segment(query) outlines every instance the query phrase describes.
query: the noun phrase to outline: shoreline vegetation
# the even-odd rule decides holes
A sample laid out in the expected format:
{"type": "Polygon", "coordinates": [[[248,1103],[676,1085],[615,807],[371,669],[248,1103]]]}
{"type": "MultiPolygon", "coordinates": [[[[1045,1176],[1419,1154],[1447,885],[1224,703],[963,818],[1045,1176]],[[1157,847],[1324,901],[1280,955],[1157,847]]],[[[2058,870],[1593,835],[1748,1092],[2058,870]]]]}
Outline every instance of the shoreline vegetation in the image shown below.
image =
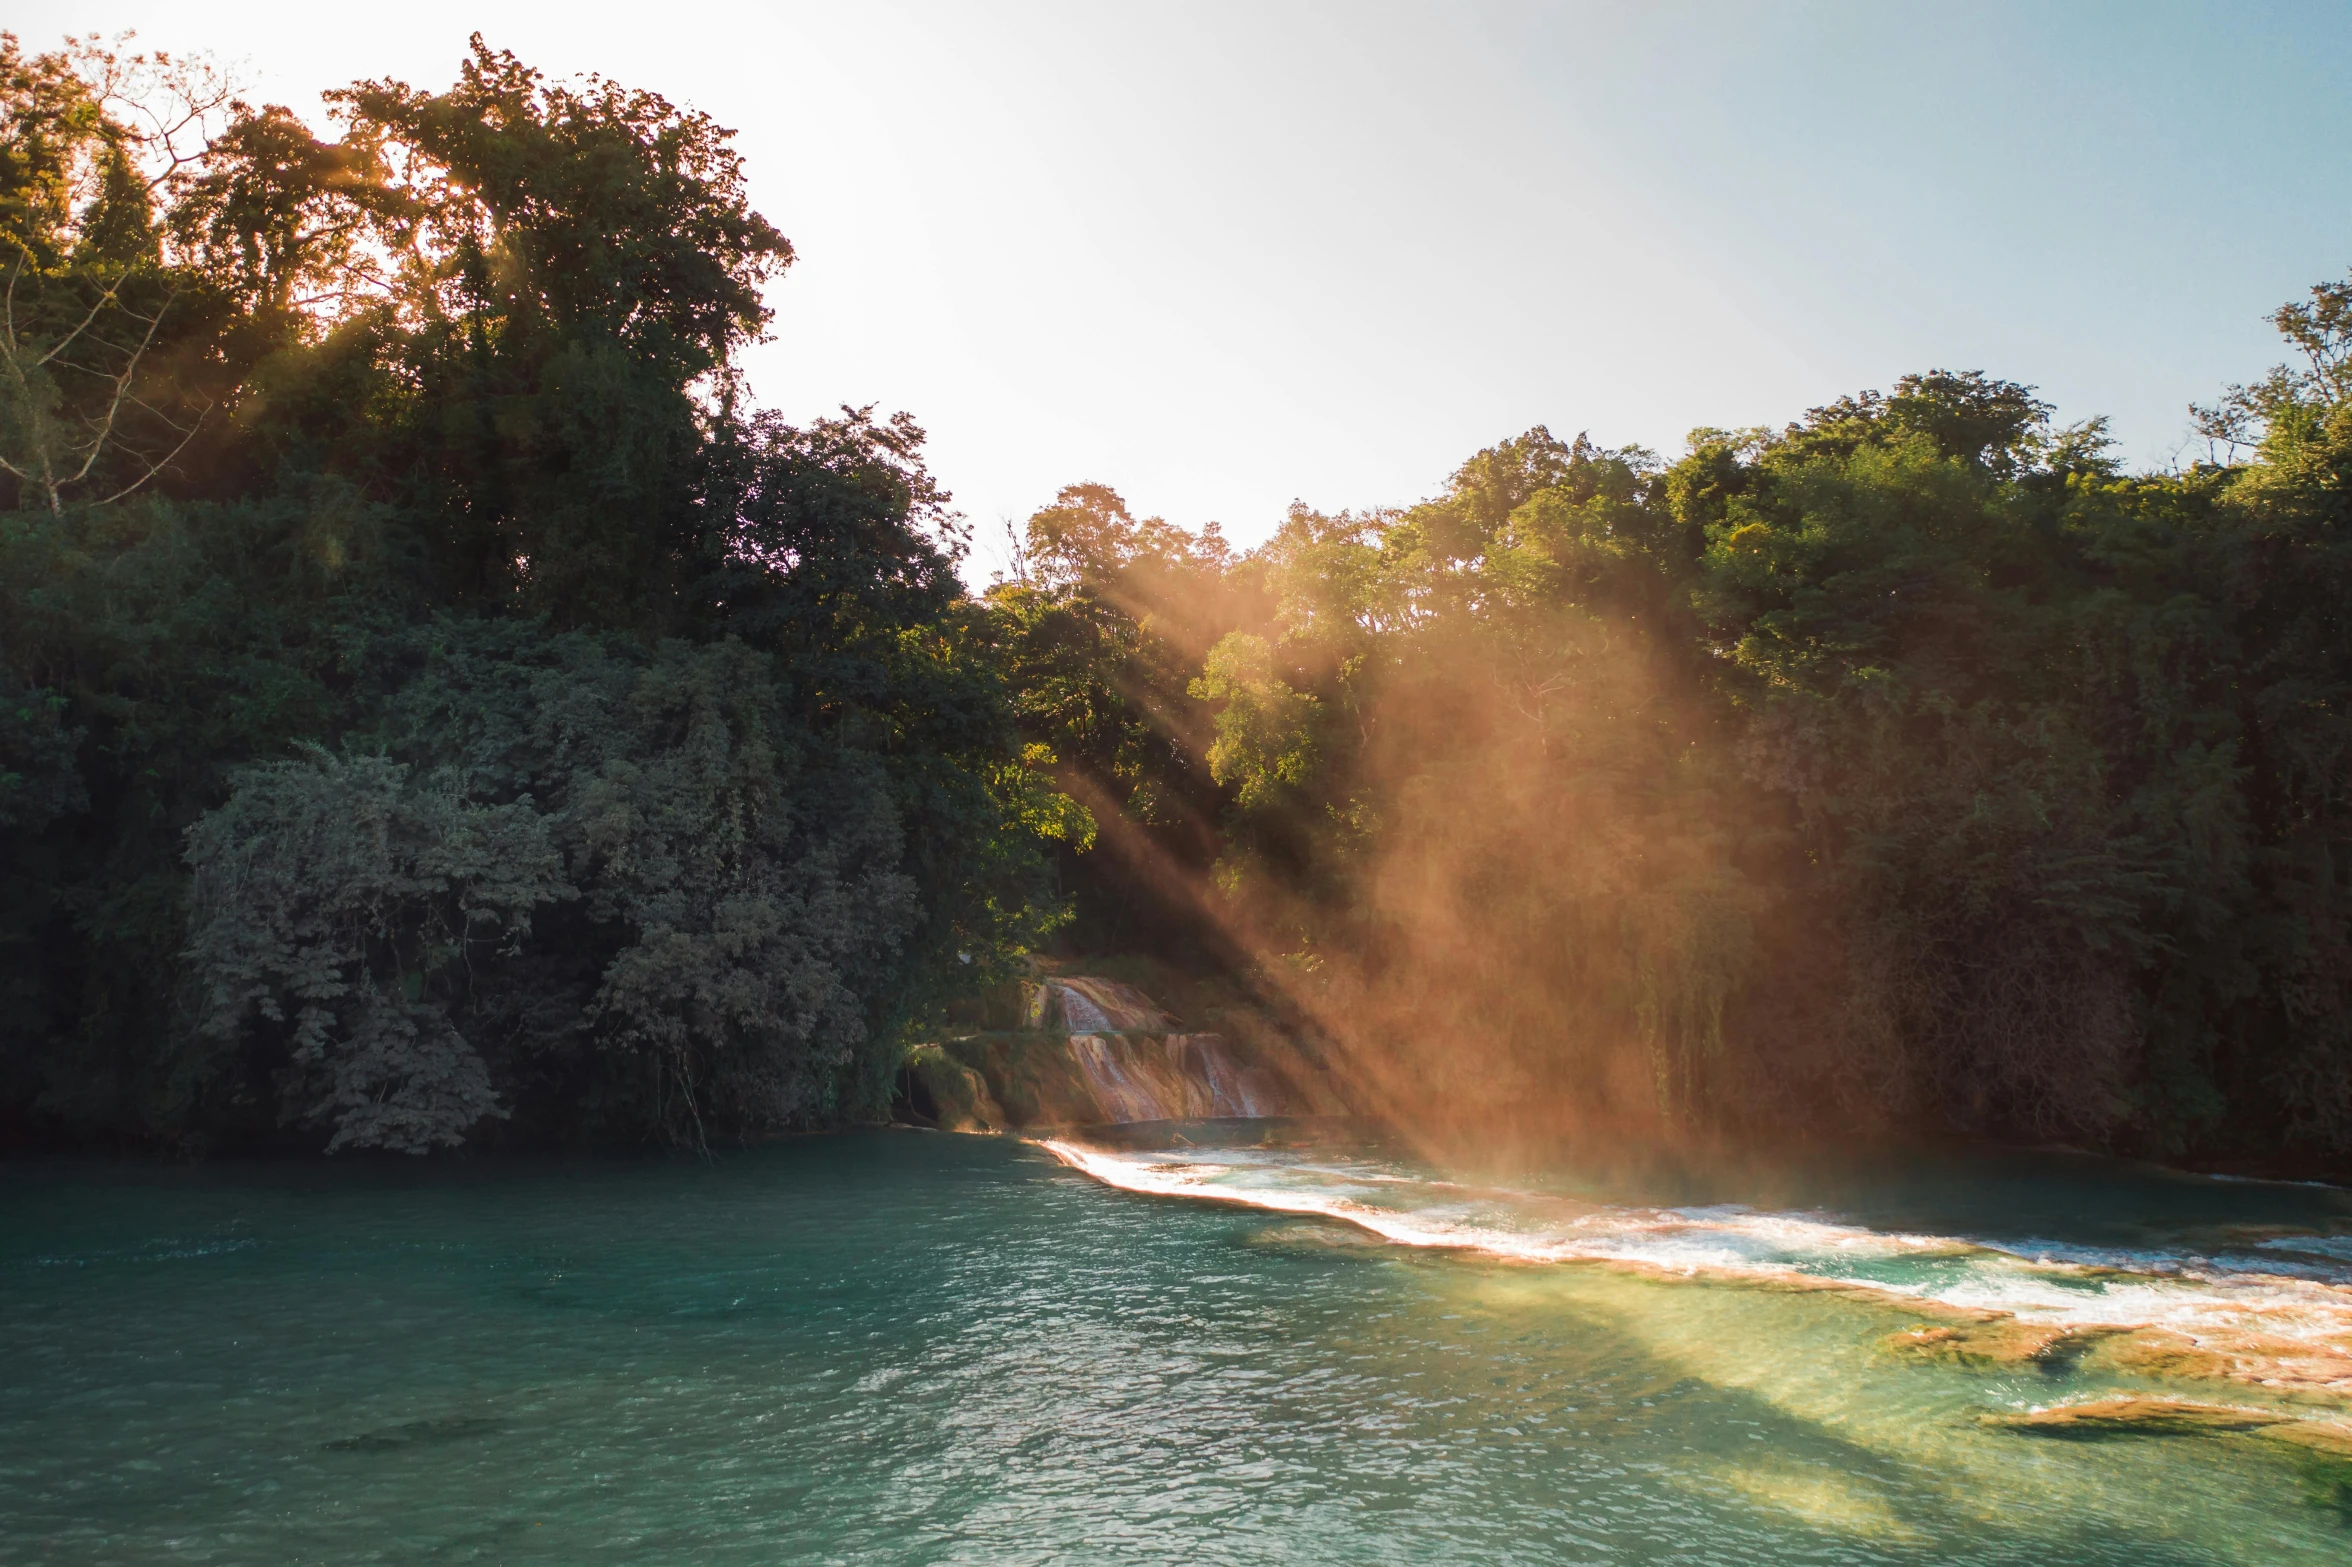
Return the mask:
{"type": "Polygon", "coordinates": [[[557,83],[476,38],[446,91],[372,80],[329,94],[331,126],[244,102],[203,63],[82,42],[45,54],[0,34],[0,267],[0,1148],[213,1153],[690,1146],[885,1119],[922,1049],[989,1032],[1020,981],[1067,973],[1132,984],[1194,1037],[1279,1038],[1368,1119],[1409,1128],[1425,1152],[1505,1152],[1579,1134],[1766,1147],[1861,1137],[2037,1144],[2266,1177],[2352,1177],[2352,283],[2324,283],[2274,315],[2291,361],[2195,410],[2206,457],[2176,472],[2127,472],[2095,418],[2062,425],[2031,388],[1977,371],[1929,370],[1756,430],[1700,429],[1672,456],[1533,429],[1468,457],[1437,497],[1386,511],[1290,514],[1257,549],[1134,514],[1112,487],[1076,482],[1025,524],[1007,577],[976,593],[958,579],[968,537],[909,417],[858,409],[802,426],[760,410],[737,368],[794,251],[751,206],[730,133],[698,113],[602,78],[557,83]]]}

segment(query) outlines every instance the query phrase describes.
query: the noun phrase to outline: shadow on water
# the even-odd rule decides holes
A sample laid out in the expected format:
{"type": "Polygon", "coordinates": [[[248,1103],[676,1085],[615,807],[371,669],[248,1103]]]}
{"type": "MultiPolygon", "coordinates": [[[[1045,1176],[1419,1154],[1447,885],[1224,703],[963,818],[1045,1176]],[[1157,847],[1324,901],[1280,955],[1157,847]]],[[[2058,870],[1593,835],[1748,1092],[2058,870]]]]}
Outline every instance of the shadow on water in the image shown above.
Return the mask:
{"type": "MultiPolygon", "coordinates": [[[[1895,1446],[1850,1435],[1851,1413],[1811,1412],[1781,1389],[1737,1386],[1691,1372],[1687,1357],[1660,1352],[1659,1335],[1627,1329],[1658,1314],[1625,1297],[1673,1287],[1608,1278],[1549,1279],[1536,1270],[1390,1246],[1329,1220],[1236,1223],[1228,1245],[1282,1255],[1305,1268],[1405,1270],[1434,1292],[1442,1310],[1378,1315],[1320,1346],[1334,1358],[1376,1366],[1398,1385],[1421,1384],[1385,1434],[1419,1451],[1474,1451],[1488,1481],[1499,1471],[1536,1485],[1547,1467],[1555,1480],[1606,1495],[1612,1478],[1637,1477],[1646,1488],[1669,1493],[1696,1537],[1725,1543],[1747,1539],[1769,1560],[1760,1513],[1844,1560],[1846,1548],[1865,1549],[1868,1560],[1939,1560],[1956,1543],[1960,1560],[2200,1564],[2214,1560],[2203,1548],[2171,1539],[2162,1520],[2066,1518],[1999,1508],[1968,1485],[1966,1469],[1935,1449],[1984,1444],[1964,1404],[1917,1409],[1912,1441],[1895,1446]]],[[[1761,1332],[1745,1351],[1770,1353],[1771,1337],[1761,1332]]]]}

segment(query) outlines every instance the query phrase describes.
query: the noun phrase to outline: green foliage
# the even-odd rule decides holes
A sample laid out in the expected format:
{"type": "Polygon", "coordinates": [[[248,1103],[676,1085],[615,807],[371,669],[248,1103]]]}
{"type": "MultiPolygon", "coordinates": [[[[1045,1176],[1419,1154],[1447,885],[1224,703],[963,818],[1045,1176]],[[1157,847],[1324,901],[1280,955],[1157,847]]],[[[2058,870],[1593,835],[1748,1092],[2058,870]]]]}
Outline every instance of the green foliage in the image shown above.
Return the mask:
{"type": "Polygon", "coordinates": [[[328,140],[285,109],[236,102],[201,65],[78,47],[39,57],[0,42],[0,217],[13,261],[0,428],[0,868],[0,1138],[421,1149],[483,1139],[700,1141],[879,1114],[908,1029],[1007,974],[1059,916],[1044,849],[1092,830],[1015,729],[989,626],[955,579],[961,537],[911,421],[858,411],[797,428],[745,408],[733,361],[769,319],[761,290],[792,258],[789,243],[747,205],[741,161],[709,118],[600,79],[557,84],[476,39],[448,92],[371,81],[330,96],[342,133],[328,140]]]}
{"type": "Polygon", "coordinates": [[[1215,718],[1215,738],[1206,754],[1212,778],[1234,790],[1235,805],[1245,812],[1278,806],[1286,792],[1306,784],[1315,766],[1317,700],[1284,684],[1275,673],[1272,650],[1263,637],[1237,631],[1220,640],[1210,651],[1201,676],[1190,684],[1189,693],[1198,700],[1223,704],[1215,718]]]}
{"type": "Polygon", "coordinates": [[[199,1028],[214,1040],[240,1043],[257,1020],[285,1026],[285,1121],[332,1126],[328,1148],[383,1147],[413,1152],[456,1143],[484,1115],[501,1115],[482,1057],[455,1027],[444,998],[480,960],[513,955],[529,931],[531,911],[568,893],[545,823],[525,804],[476,806],[449,775],[412,787],[407,768],[376,757],[342,761],[315,749],[306,760],[257,767],[190,832],[192,926],[188,957],[204,989],[199,1028]]]}
{"type": "Polygon", "coordinates": [[[0,484],[56,514],[70,502],[110,502],[142,488],[185,448],[203,418],[204,387],[175,380],[164,366],[201,317],[201,284],[160,265],[148,181],[135,165],[141,139],[107,113],[102,86],[88,79],[94,66],[111,78],[120,61],[87,48],[28,58],[12,35],[0,34],[0,122],[7,136],[0,166],[0,484]]]}
{"type": "Polygon", "coordinates": [[[900,960],[919,887],[903,870],[902,831],[883,769],[871,758],[824,745],[794,724],[772,661],[730,640],[700,647],[668,642],[647,657],[626,643],[576,634],[551,640],[505,627],[488,633],[451,626],[426,671],[395,699],[384,738],[401,750],[450,758],[487,798],[530,800],[545,814],[581,903],[557,938],[567,950],[599,955],[597,970],[569,971],[553,957],[485,993],[478,1004],[538,1038],[542,1070],[552,1041],[569,1039],[589,1054],[561,1068],[580,1081],[656,1077],[658,1100],[613,1114],[652,1112],[658,1131],[696,1141],[710,1129],[761,1131],[870,1108],[871,1081],[886,1074],[903,996],[922,976],[900,960]]]}
{"type": "Polygon", "coordinates": [[[1139,945],[1206,951],[1219,937],[1197,900],[1198,882],[1217,855],[1218,790],[1202,755],[1208,733],[1186,687],[1232,615],[1249,613],[1255,590],[1235,572],[1214,528],[1193,537],[1157,518],[1136,519],[1115,490],[1091,484],[1068,486],[1030,521],[1016,548],[1015,577],[988,590],[986,636],[1030,746],[1029,768],[1070,803],[1052,864],[1074,912],[1073,935],[1095,952],[1139,945]]]}
{"type": "Polygon", "coordinates": [[[34,833],[62,817],[87,807],[86,795],[73,760],[83,735],[62,727],[66,700],[53,691],[28,689],[0,698],[0,832],[34,833]]]}
{"type": "MultiPolygon", "coordinates": [[[[2217,439],[2259,444],[2252,464],[2132,478],[2109,457],[2101,420],[2057,429],[2031,390],[1976,373],[1932,372],[1816,409],[1782,431],[1699,431],[1677,461],[1530,432],[1473,456],[1439,498],[1398,512],[1326,517],[1298,507],[1264,548],[1224,567],[1231,608],[1207,619],[1187,707],[1137,718],[1205,763],[1223,815],[1225,917],[1272,977],[1408,1104],[1501,1114],[1547,1104],[1725,1123],[1896,1124],[2093,1141],[2125,1149],[2340,1162],[2352,1149],[2352,863],[2347,791],[2352,419],[2343,376],[2352,285],[2326,285],[2275,318],[2303,359],[2209,414],[2217,439]]],[[[1031,691],[1116,692],[1150,602],[1117,615],[1031,691]]],[[[1088,604],[1082,578],[1066,574],[996,599],[1006,621],[1033,628],[1088,604]]],[[[1039,736],[1080,731],[1060,697],[1029,712],[1039,736]]],[[[1041,513],[1041,537],[1092,538],[1074,519],[1041,513]]]]}
{"type": "Polygon", "coordinates": [[[79,45],[42,55],[0,40],[0,1139],[423,1148],[487,1139],[704,1141],[878,1113],[913,1031],[1011,977],[1041,941],[1155,952],[1196,973],[1258,965],[1261,998],[1320,1023],[1403,1109],[1590,1106],[1684,1123],[1907,1125],[2341,1165],[2352,1145],[2352,284],[2325,284],[2274,317],[2299,360],[2197,412],[2218,461],[2176,474],[2123,473],[2097,419],[2059,429],[2029,387],[1940,369],[1823,406],[1782,430],[1698,431],[1677,459],[1532,430],[1471,456],[1439,496],[1396,512],[1291,514],[1248,556],[1075,484],[1029,521],[1011,575],[975,603],[956,578],[965,540],[911,420],[857,409],[797,427],[749,408],[736,369],[792,248],[750,205],[729,135],[703,116],[600,79],[557,84],[476,38],[447,92],[369,81],[331,95],[338,135],[236,99],[200,64],[79,45]]]}
{"type": "Polygon", "coordinates": [[[306,1118],[332,1117],[335,1146],[453,1144],[487,1108],[489,1073],[510,1084],[559,1077],[574,1085],[573,1112],[600,1116],[613,1132],[703,1141],[711,1130],[762,1132],[861,1107],[860,1081],[888,1068],[872,1059],[875,1032],[889,1033],[891,997],[914,979],[896,962],[916,896],[885,778],[870,759],[828,751],[791,726],[770,661],[732,642],[663,645],[649,655],[604,639],[461,621],[430,629],[423,670],[399,689],[370,739],[430,772],[378,755],[252,769],[188,834],[194,901],[193,971],[206,989],[205,1033],[287,1055],[295,1083],[331,1067],[336,1089],[306,1102],[306,1118]],[[469,1092],[419,1106],[409,1082],[446,1083],[463,1061],[469,1092]]]}

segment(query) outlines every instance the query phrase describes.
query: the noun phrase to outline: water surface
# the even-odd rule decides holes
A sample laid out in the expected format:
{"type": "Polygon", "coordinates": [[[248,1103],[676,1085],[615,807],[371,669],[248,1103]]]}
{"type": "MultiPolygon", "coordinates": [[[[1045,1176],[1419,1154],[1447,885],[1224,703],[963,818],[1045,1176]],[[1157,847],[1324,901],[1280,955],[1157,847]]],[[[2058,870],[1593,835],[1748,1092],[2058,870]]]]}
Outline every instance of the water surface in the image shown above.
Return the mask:
{"type": "MultiPolygon", "coordinates": [[[[2167,1179],[2078,1162],[1687,1178],[1652,1171],[1473,1186],[1364,1148],[1111,1150],[1129,1172],[1233,1188],[1212,1202],[1131,1194],[1011,1140],[873,1132],[685,1162],[114,1167],[57,1163],[0,1170],[0,1561],[212,1561],[2342,1563],[2352,1549],[2340,1492],[2303,1451],[2246,1436],[2054,1441],[1984,1426],[1980,1416],[2111,1390],[2113,1375],[2071,1365],[1972,1370],[1888,1354],[1901,1302],[1768,1286],[1776,1268],[1946,1294],[1977,1276],[2080,1268],[2077,1290],[2341,1291],[2352,1272],[2352,1200],[2336,1191],[2167,1179]],[[1264,1206],[1301,1193],[1551,1249],[1535,1261],[1459,1245],[1396,1244],[1364,1226],[1264,1206]],[[1578,1226],[1685,1248],[1687,1268],[1559,1252],[1578,1226]]],[[[2308,1394],[2246,1386],[2224,1396],[2327,1411],[2308,1394]]]]}

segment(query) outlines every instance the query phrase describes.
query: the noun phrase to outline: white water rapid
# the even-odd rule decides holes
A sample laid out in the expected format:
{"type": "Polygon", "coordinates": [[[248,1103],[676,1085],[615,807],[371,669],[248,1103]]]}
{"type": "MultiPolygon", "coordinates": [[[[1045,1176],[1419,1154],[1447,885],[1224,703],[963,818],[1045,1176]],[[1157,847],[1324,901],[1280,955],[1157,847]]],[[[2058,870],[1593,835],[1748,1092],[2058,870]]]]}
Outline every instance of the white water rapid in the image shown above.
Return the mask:
{"type": "Polygon", "coordinates": [[[1121,1190],[1338,1220],[1401,1246],[1454,1249],[1519,1262],[1601,1264],[1663,1278],[1833,1290],[1938,1310],[1965,1321],[2008,1319],[2084,1335],[2141,1333],[2176,1362],[2191,1355],[2213,1375],[2244,1384],[2352,1398],[2352,1236],[2267,1236],[2199,1248],[2084,1246],[1993,1235],[1959,1235],[1876,1229],[1817,1212],[1768,1212],[1735,1205],[1644,1207],[1448,1181],[1374,1159],[1251,1148],[1132,1152],[1049,1138],[1040,1145],[1072,1169],[1121,1190]]]}

